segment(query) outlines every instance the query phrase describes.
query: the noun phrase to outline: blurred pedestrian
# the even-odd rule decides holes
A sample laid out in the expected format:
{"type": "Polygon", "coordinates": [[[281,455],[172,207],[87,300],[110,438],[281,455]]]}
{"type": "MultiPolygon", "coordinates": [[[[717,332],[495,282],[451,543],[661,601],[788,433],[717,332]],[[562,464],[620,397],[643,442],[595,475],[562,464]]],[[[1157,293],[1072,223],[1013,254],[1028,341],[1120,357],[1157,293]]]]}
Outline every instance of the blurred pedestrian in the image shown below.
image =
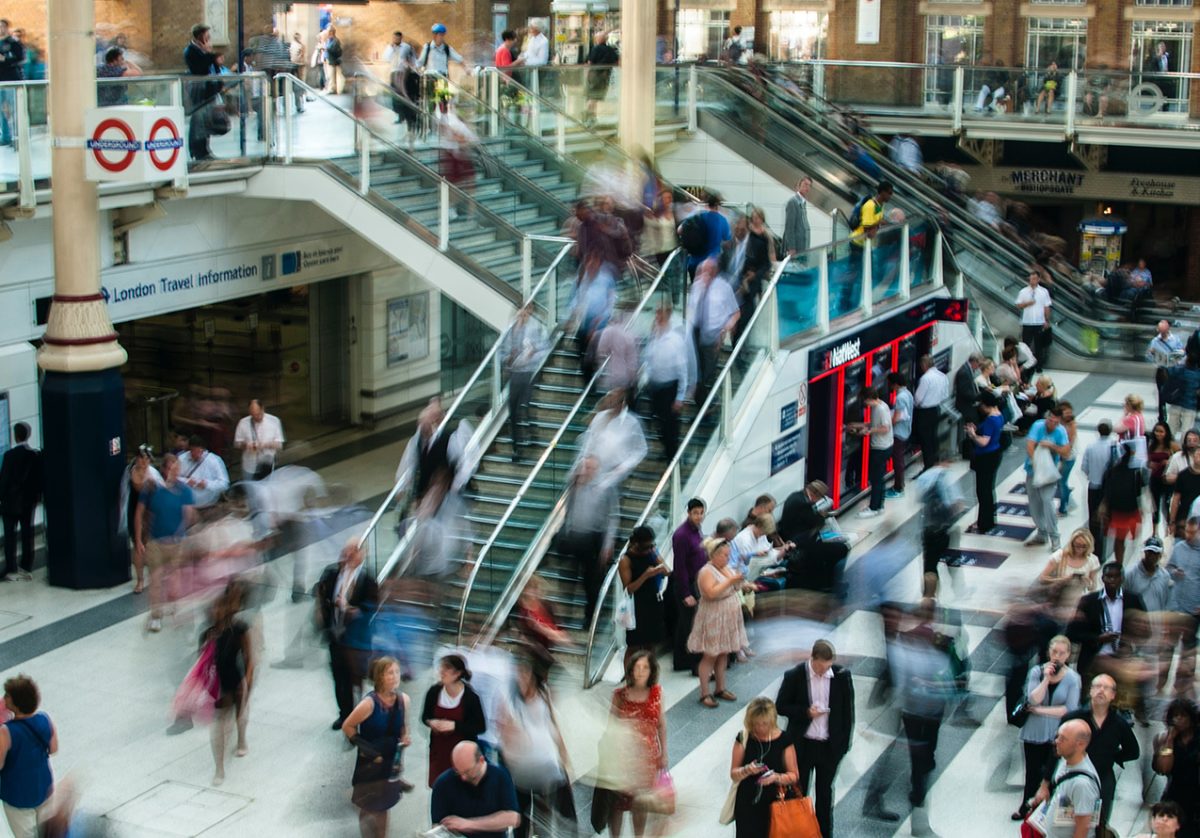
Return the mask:
{"type": "Polygon", "coordinates": [[[1152,517],[1152,535],[1158,535],[1160,522],[1169,512],[1169,500],[1173,490],[1166,482],[1165,476],[1167,467],[1173,454],[1180,450],[1180,446],[1174,439],[1174,435],[1167,424],[1161,421],[1156,423],[1150,433],[1148,444],[1149,485],[1151,497],[1152,517]]]}
{"type": "Polygon", "coordinates": [[[593,44],[586,58],[586,63],[589,67],[586,83],[587,113],[584,120],[585,124],[590,126],[595,124],[600,103],[607,97],[613,68],[619,61],[619,55],[616,49],[608,43],[608,31],[599,31],[593,35],[593,44]]]}
{"type": "Polygon", "coordinates": [[[509,374],[509,424],[513,460],[517,462],[520,448],[524,443],[528,422],[529,408],[532,398],[534,378],[549,350],[545,328],[533,314],[534,305],[532,301],[521,307],[504,340],[503,355],[509,374]]]}
{"type": "Polygon", "coordinates": [[[182,564],[182,542],[188,528],[195,524],[197,515],[192,490],[180,480],[180,463],[174,455],[168,454],[162,458],[162,483],[146,483],[140,495],[133,530],[135,549],[149,569],[150,608],[147,625],[147,631],[160,632],[163,607],[169,598],[169,591],[165,590],[166,585],[174,586],[174,575],[182,564]]]}
{"type": "Polygon", "coordinates": [[[625,665],[627,669],[636,654],[643,651],[653,653],[665,639],[666,633],[663,598],[664,580],[670,575],[670,569],[657,553],[653,529],[646,526],[637,526],[631,533],[626,551],[620,559],[618,568],[619,580],[626,594],[632,597],[635,620],[635,627],[626,631],[625,665]]]}
{"type": "Polygon", "coordinates": [[[428,784],[431,789],[438,777],[452,767],[452,753],[460,742],[477,742],[487,726],[480,698],[470,685],[471,673],[464,658],[456,653],[442,657],[438,662],[437,680],[425,694],[421,720],[430,730],[428,784]]]}
{"type": "Polygon", "coordinates": [[[1189,455],[1184,467],[1174,475],[1173,492],[1171,499],[1169,519],[1172,527],[1171,533],[1177,540],[1184,537],[1185,524],[1191,516],[1193,504],[1200,495],[1200,446],[1189,451],[1185,443],[1184,451],[1189,455]]]}
{"type": "Polygon", "coordinates": [[[475,175],[474,157],[480,141],[477,135],[456,113],[444,113],[438,117],[439,157],[440,173],[452,186],[450,220],[457,220],[460,216],[471,212],[475,175]]]}
{"type": "Polygon", "coordinates": [[[1070,484],[1070,476],[1075,465],[1077,454],[1076,442],[1077,438],[1077,426],[1073,406],[1070,402],[1061,399],[1057,404],[1061,414],[1061,423],[1068,436],[1067,450],[1062,455],[1060,465],[1060,478],[1058,486],[1058,504],[1057,508],[1059,517],[1065,517],[1071,509],[1071,502],[1072,490],[1070,484]]]}
{"type": "Polygon", "coordinates": [[[1123,565],[1126,539],[1136,541],[1140,538],[1140,525],[1143,517],[1142,498],[1146,485],[1144,467],[1133,465],[1137,448],[1133,440],[1122,441],[1120,459],[1110,466],[1105,475],[1102,487],[1107,515],[1107,533],[1113,540],[1114,557],[1118,565],[1123,565]]]}
{"type": "Polygon", "coordinates": [[[370,647],[370,623],[378,602],[378,586],[372,574],[363,570],[365,553],[356,536],[350,539],[342,549],[338,562],[326,568],[316,586],[317,621],[329,644],[330,662],[339,716],[331,726],[332,730],[340,730],[355,707],[356,692],[360,690],[365,668],[361,659],[370,647]]]}
{"type": "Polygon", "coordinates": [[[908,448],[911,435],[914,412],[914,398],[912,392],[907,389],[907,378],[903,372],[890,372],[887,378],[888,391],[891,398],[891,414],[893,438],[894,442],[892,455],[893,471],[893,488],[884,494],[886,499],[897,499],[904,496],[908,448]]]}
{"type": "Polygon", "coordinates": [[[973,446],[970,467],[975,473],[976,495],[978,510],[975,531],[979,534],[987,534],[996,526],[995,509],[995,485],[1003,450],[1001,445],[1004,423],[996,397],[986,390],[979,396],[980,424],[967,423],[965,427],[966,436],[973,446]]]}
{"type": "Polygon", "coordinates": [[[589,366],[599,371],[598,392],[606,394],[618,390],[623,390],[626,405],[632,410],[636,405],[639,368],[639,347],[629,323],[634,307],[633,303],[623,303],[616,306],[613,316],[602,330],[594,334],[588,349],[590,355],[589,366]]]}
{"type": "Polygon", "coordinates": [[[434,396],[418,416],[417,431],[407,445],[398,465],[395,477],[398,497],[411,487],[412,493],[411,506],[418,506],[430,488],[440,481],[450,483],[453,469],[449,456],[450,432],[442,426],[445,413],[439,398],[434,396]]]}
{"type": "Polygon", "coordinates": [[[1187,519],[1182,538],[1177,539],[1166,568],[1174,583],[1172,604],[1172,632],[1170,636],[1172,651],[1177,641],[1181,646],[1179,660],[1176,667],[1174,690],[1176,697],[1192,700],[1195,695],[1195,682],[1197,634],[1200,623],[1200,518],[1192,516],[1187,519]]]}
{"type": "Polygon", "coordinates": [[[647,824],[655,819],[655,814],[646,804],[659,787],[661,778],[669,765],[667,750],[667,728],[657,659],[652,652],[643,649],[626,658],[623,684],[613,691],[610,709],[611,718],[627,727],[623,741],[628,743],[629,751],[620,755],[622,785],[615,797],[608,824],[612,838],[620,838],[625,811],[631,814],[634,838],[658,834],[656,829],[647,830],[647,824]]]}
{"type": "Polygon", "coordinates": [[[618,498],[616,485],[603,480],[599,472],[599,460],[594,456],[586,456],[578,462],[571,479],[564,522],[556,540],[556,551],[569,558],[576,567],[583,584],[585,595],[584,626],[590,626],[607,566],[611,559],[617,523],[618,498]]]}
{"type": "Polygon", "coordinates": [[[411,743],[408,726],[409,710],[409,697],[400,691],[400,666],[394,658],[382,657],[372,662],[370,674],[375,689],[358,703],[340,727],[347,739],[357,747],[356,762],[352,779],[353,789],[352,800],[359,809],[359,825],[362,838],[384,838],[388,830],[388,812],[399,801],[402,791],[413,788],[402,781],[402,753],[411,743]]]}
{"type": "Polygon", "coordinates": [[[1048,411],[1045,418],[1034,422],[1029,431],[1026,442],[1025,481],[1030,513],[1036,528],[1025,543],[1030,545],[1049,544],[1052,550],[1057,550],[1061,547],[1054,498],[1059,478],[1058,466],[1061,458],[1069,449],[1069,436],[1061,424],[1061,414],[1056,406],[1048,411]]]}
{"type": "MultiPolygon", "coordinates": [[[[1149,639],[1141,648],[1142,655],[1149,661],[1157,660],[1157,672],[1154,691],[1161,692],[1166,684],[1172,658],[1172,636],[1168,630],[1169,614],[1172,595],[1172,581],[1170,575],[1161,564],[1164,547],[1159,537],[1151,536],[1143,544],[1141,561],[1130,564],[1125,571],[1124,590],[1141,597],[1146,609],[1148,621],[1149,639]]],[[[1139,702],[1139,721],[1145,719],[1145,702],[1143,697],[1143,701],[1139,702]]]]}
{"type": "Polygon", "coordinates": [[[718,276],[717,260],[711,259],[698,264],[688,298],[687,323],[691,334],[698,363],[698,382],[695,395],[696,405],[703,405],[716,376],[720,353],[728,336],[732,334],[740,315],[740,310],[732,288],[718,276]]]}
{"type": "Polygon", "coordinates": [[[778,727],[777,707],[770,699],[760,696],[750,700],[744,715],[744,725],[733,746],[729,777],[736,787],[734,811],[737,838],[761,838],[768,834],[771,820],[771,806],[778,798],[778,788],[796,783],[799,778],[799,767],[792,737],[778,727]]]}
{"type": "MultiPolygon", "coordinates": [[[[1087,479],[1088,527],[1092,535],[1096,556],[1105,556],[1105,523],[1102,516],[1103,490],[1103,478],[1108,469],[1118,456],[1116,441],[1112,437],[1112,425],[1108,420],[1101,420],[1097,426],[1098,438],[1087,446],[1084,452],[1081,470],[1087,479]]],[[[1171,528],[1170,507],[1168,500],[1168,516],[1167,529],[1171,528]]],[[[1170,486],[1173,482],[1164,475],[1164,481],[1170,486]]]]}
{"type": "Polygon", "coordinates": [[[597,459],[597,472],[600,482],[606,486],[620,486],[645,458],[648,448],[640,420],[628,409],[628,401],[623,390],[616,389],[606,394],[599,402],[587,430],[579,440],[580,458],[593,457],[597,459]]]}
{"type": "Polygon", "coordinates": [[[581,367],[585,380],[589,382],[596,372],[590,361],[588,350],[594,337],[608,325],[616,300],[617,275],[611,262],[607,262],[599,251],[590,251],[581,258],[579,279],[576,284],[571,307],[573,320],[576,324],[576,348],[581,358],[581,367]]]}
{"type": "Polygon", "coordinates": [[[545,670],[529,658],[517,661],[516,678],[501,726],[503,760],[515,784],[521,822],[514,830],[514,838],[528,838],[533,833],[573,838],[578,828],[570,777],[570,762],[550,697],[545,670]]]}
{"type": "Polygon", "coordinates": [[[680,419],[690,380],[688,359],[691,349],[680,330],[672,322],[672,308],[670,302],[665,300],[656,308],[654,324],[642,354],[642,369],[647,381],[646,388],[650,403],[651,412],[657,424],[665,461],[670,463],[678,452],[680,419]]]}
{"type": "Polygon", "coordinates": [[[194,506],[201,519],[214,509],[221,496],[229,487],[230,483],[226,467],[220,456],[209,450],[204,438],[194,434],[188,441],[188,450],[179,457],[179,479],[191,489],[194,495],[194,506]]]}
{"type": "Polygon", "coordinates": [[[744,576],[728,568],[730,547],[726,539],[708,538],[703,545],[709,562],[701,568],[695,577],[699,600],[687,647],[689,651],[701,655],[698,671],[699,685],[699,702],[706,707],[715,709],[718,705],[716,700],[737,701],[736,695],[726,689],[725,676],[729,656],[749,646],[741,608],[737,595],[744,585],[744,576]],[[715,675],[715,692],[710,694],[709,677],[715,675]]]}
{"type": "MultiPolygon", "coordinates": [[[[157,485],[163,483],[163,478],[153,464],[153,450],[148,444],[141,444],[122,476],[121,489],[121,499],[118,505],[119,531],[126,535],[135,546],[132,555],[135,574],[135,585],[133,593],[140,594],[144,589],[144,553],[135,548],[140,540],[135,534],[135,520],[141,492],[150,484],[157,485]]],[[[145,533],[141,533],[141,539],[145,539],[145,533]]]]}
{"type": "Polygon", "coordinates": [[[55,789],[49,757],[57,753],[59,743],[55,726],[45,711],[39,712],[40,693],[35,682],[23,673],[4,681],[4,707],[12,717],[0,727],[0,799],[3,803],[6,819],[14,838],[37,838],[44,805],[55,789]]]}
{"type": "Polygon", "coordinates": [[[220,786],[224,781],[224,757],[231,715],[235,718],[237,738],[235,756],[244,757],[248,751],[246,736],[248,720],[248,704],[253,683],[256,658],[249,625],[237,616],[243,608],[244,584],[231,580],[211,608],[212,622],[201,636],[201,645],[211,642],[219,690],[216,701],[216,714],[211,733],[211,741],[215,767],[213,786],[220,786]]]}

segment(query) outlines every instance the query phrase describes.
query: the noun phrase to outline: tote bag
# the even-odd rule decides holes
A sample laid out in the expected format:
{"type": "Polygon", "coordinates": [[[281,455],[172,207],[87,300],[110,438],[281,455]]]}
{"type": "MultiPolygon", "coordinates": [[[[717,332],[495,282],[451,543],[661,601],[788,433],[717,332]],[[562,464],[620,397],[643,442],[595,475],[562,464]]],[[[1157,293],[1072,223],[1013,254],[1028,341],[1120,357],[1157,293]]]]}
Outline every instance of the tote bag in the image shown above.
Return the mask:
{"type": "Polygon", "coordinates": [[[784,786],[778,786],[778,799],[772,802],[770,809],[770,824],[768,838],[821,838],[821,832],[811,798],[800,796],[787,797],[784,786]]]}
{"type": "Polygon", "coordinates": [[[1035,450],[1032,462],[1032,482],[1034,486],[1041,487],[1058,482],[1061,476],[1051,451],[1044,447],[1039,446],[1035,450]]]}

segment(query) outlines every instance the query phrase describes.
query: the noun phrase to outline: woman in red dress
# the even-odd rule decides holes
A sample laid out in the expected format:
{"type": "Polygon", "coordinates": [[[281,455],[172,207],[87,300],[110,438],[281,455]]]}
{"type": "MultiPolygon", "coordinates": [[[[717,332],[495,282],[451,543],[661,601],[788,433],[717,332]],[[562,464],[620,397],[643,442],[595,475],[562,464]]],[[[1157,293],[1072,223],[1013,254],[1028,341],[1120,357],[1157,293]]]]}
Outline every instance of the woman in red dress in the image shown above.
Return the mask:
{"type": "Polygon", "coordinates": [[[654,790],[661,772],[666,771],[668,765],[665,715],[662,706],[662,690],[658,682],[659,666],[653,653],[643,650],[634,653],[628,662],[623,686],[614,690],[611,707],[612,718],[630,726],[625,738],[630,751],[623,758],[622,775],[625,779],[624,788],[615,795],[609,821],[609,829],[613,838],[619,838],[625,811],[631,812],[635,838],[645,835],[651,812],[639,803],[646,798],[635,798],[635,793],[654,790]]]}
{"type": "Polygon", "coordinates": [[[486,722],[479,696],[469,685],[471,674],[464,659],[458,654],[444,656],[439,662],[439,679],[426,693],[421,720],[430,730],[428,786],[432,787],[437,778],[451,767],[451,752],[458,743],[465,741],[476,741],[486,731],[486,722]]]}

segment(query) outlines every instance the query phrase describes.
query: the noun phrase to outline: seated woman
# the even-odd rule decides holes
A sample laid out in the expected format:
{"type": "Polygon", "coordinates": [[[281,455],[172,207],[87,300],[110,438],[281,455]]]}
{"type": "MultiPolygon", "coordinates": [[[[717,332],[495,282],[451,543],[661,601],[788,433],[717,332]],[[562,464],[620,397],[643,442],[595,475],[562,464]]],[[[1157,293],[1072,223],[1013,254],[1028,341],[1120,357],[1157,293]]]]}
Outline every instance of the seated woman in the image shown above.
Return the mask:
{"type": "Polygon", "coordinates": [[[1061,80],[1059,69],[1056,61],[1051,60],[1048,66],[1042,80],[1033,111],[1036,115],[1045,105],[1045,113],[1048,115],[1053,107],[1054,102],[1061,80]]]}

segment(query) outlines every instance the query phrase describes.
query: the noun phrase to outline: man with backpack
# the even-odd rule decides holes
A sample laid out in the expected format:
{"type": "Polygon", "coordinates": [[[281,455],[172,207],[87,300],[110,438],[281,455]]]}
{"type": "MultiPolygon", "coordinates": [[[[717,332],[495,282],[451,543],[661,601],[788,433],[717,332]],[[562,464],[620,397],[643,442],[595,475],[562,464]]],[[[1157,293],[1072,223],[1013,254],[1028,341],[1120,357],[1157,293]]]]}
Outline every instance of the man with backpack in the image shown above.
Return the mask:
{"type": "Polygon", "coordinates": [[[341,67],[343,62],[343,46],[337,35],[335,26],[328,26],[325,44],[325,63],[328,69],[326,93],[341,94],[345,80],[341,67]]]}
{"type": "Polygon", "coordinates": [[[884,180],[879,182],[874,197],[864,197],[852,208],[848,221],[851,232],[850,262],[851,270],[840,285],[841,310],[850,310],[855,286],[861,279],[862,275],[865,246],[868,239],[873,241],[884,221],[884,211],[886,202],[892,198],[893,188],[890,182],[884,180]]]}
{"type": "Polygon", "coordinates": [[[417,60],[417,65],[427,78],[433,76],[449,78],[449,65],[452,60],[464,65],[465,59],[452,47],[446,43],[445,37],[447,30],[445,24],[437,23],[432,26],[432,40],[425,44],[417,60]]]}
{"type": "Polygon", "coordinates": [[[729,222],[720,211],[721,197],[715,192],[709,192],[707,196],[707,208],[693,213],[685,219],[678,229],[680,245],[688,252],[687,268],[689,279],[694,278],[697,266],[711,258],[716,259],[720,256],[724,243],[732,239],[732,232],[729,222]]]}
{"type": "Polygon", "coordinates": [[[1054,770],[1054,780],[1050,783],[1044,782],[1034,798],[1035,809],[1028,819],[1033,829],[1050,838],[1085,838],[1093,832],[1100,819],[1101,798],[1099,776],[1087,753],[1092,734],[1087,722],[1079,718],[1062,723],[1054,741],[1056,754],[1060,758],[1054,770]]]}

